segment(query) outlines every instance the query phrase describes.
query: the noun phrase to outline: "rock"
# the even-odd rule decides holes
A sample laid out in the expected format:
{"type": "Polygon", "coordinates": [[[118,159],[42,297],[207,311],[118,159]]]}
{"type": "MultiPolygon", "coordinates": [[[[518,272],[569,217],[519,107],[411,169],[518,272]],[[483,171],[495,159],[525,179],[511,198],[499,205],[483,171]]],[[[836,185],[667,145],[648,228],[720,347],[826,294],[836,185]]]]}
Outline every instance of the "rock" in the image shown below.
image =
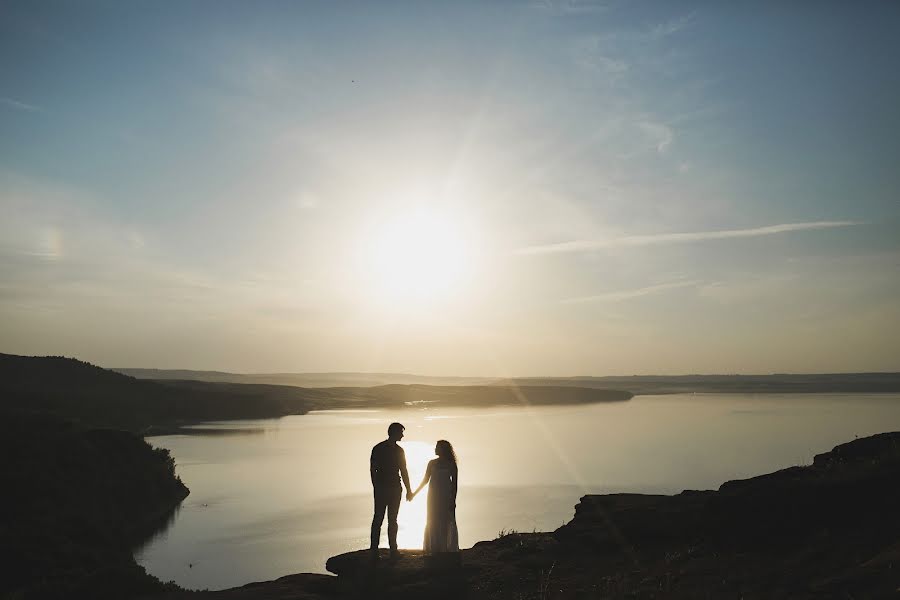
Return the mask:
{"type": "Polygon", "coordinates": [[[198,600],[206,598],[214,598],[218,600],[325,600],[338,597],[337,578],[333,576],[318,574],[303,573],[282,577],[273,581],[252,583],[239,587],[221,591],[209,592],[202,592],[183,590],[167,594],[143,597],[142,600],[198,600]]]}
{"type": "Polygon", "coordinates": [[[900,433],[895,432],[891,433],[883,433],[860,439],[836,446],[832,451],[815,456],[813,465],[818,468],[825,468],[856,463],[870,462],[869,463],[900,460],[900,433]]]}

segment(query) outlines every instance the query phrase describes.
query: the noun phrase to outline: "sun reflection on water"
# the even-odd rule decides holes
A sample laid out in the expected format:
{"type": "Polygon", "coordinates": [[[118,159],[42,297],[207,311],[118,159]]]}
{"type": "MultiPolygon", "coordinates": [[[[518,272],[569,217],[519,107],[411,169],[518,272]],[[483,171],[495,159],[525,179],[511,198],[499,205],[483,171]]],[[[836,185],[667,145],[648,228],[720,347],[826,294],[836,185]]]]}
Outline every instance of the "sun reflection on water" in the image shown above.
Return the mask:
{"type": "MultiPolygon", "coordinates": [[[[418,549],[422,548],[427,507],[427,486],[410,502],[405,501],[405,490],[398,517],[398,544],[399,548],[418,549]]],[[[420,484],[428,463],[434,456],[434,445],[426,442],[412,440],[400,442],[405,451],[408,469],[413,490],[420,484]]],[[[386,526],[382,530],[382,544],[387,547],[386,526]]]]}

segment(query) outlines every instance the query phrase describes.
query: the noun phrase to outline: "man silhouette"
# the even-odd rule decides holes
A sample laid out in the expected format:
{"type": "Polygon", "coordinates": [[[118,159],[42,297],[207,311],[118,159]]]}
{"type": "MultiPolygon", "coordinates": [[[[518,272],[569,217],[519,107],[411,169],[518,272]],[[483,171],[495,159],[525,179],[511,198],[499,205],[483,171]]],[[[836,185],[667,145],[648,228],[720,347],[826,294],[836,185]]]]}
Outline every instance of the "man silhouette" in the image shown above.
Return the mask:
{"type": "Polygon", "coordinates": [[[407,501],[412,497],[404,450],[396,443],[403,438],[405,427],[399,423],[395,422],[388,427],[388,439],[379,443],[373,447],[370,460],[370,470],[374,499],[374,514],[371,527],[371,540],[370,551],[373,557],[377,559],[382,525],[386,509],[388,516],[388,534],[391,558],[398,558],[397,539],[398,526],[397,519],[402,495],[401,476],[407,491],[407,501]]]}

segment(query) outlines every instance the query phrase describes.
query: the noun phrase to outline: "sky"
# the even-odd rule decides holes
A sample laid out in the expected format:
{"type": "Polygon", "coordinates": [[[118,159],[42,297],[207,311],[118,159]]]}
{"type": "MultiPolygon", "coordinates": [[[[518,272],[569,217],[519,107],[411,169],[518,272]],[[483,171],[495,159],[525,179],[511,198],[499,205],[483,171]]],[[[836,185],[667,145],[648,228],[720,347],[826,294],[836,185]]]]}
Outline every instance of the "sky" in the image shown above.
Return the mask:
{"type": "Polygon", "coordinates": [[[753,3],[581,1],[463,2],[44,2],[2,0],[0,9],[0,353],[71,356],[107,367],[191,368],[249,372],[365,371],[477,376],[900,371],[900,34],[900,3],[753,3]]]}

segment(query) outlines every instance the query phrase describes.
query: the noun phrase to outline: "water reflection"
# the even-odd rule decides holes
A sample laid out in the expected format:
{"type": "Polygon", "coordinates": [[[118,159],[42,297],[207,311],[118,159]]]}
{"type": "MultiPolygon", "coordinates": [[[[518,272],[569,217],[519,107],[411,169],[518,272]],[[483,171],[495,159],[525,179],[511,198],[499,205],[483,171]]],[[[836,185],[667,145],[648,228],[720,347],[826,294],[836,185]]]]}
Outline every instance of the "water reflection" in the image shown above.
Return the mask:
{"type": "Polygon", "coordinates": [[[265,434],[269,429],[262,427],[230,428],[215,426],[207,426],[199,425],[197,426],[191,426],[182,428],[180,432],[186,435],[209,436],[251,436],[265,434]]]}
{"type": "MultiPolygon", "coordinates": [[[[399,528],[397,541],[400,548],[421,548],[424,534],[427,500],[424,495],[420,495],[408,503],[405,499],[405,489],[404,492],[404,499],[401,504],[398,519],[399,528]]],[[[411,484],[414,488],[423,477],[427,464],[434,456],[434,445],[420,441],[404,441],[399,444],[404,448],[411,484]]],[[[387,546],[386,533],[382,532],[381,546],[387,546]]]]}
{"type": "Polygon", "coordinates": [[[147,547],[156,542],[158,538],[166,533],[174,523],[183,505],[183,501],[167,513],[161,516],[156,524],[151,526],[151,531],[147,537],[139,542],[132,548],[132,552],[137,556],[141,555],[147,547]]]}
{"type": "MultiPolygon", "coordinates": [[[[322,572],[328,556],[367,547],[372,511],[372,494],[367,462],[373,445],[383,439],[386,425],[395,419],[408,427],[403,441],[411,479],[415,485],[421,478],[437,439],[451,439],[459,455],[462,476],[457,511],[461,548],[496,536],[500,530],[553,530],[570,519],[581,494],[622,492],[675,493],[685,489],[714,489],[726,480],[752,476],[793,465],[810,463],[814,455],[852,438],[900,428],[900,395],[677,395],[635,398],[631,402],[573,407],[465,409],[410,409],[398,411],[319,413],[274,420],[215,424],[217,428],[263,429],[254,435],[165,436],[148,439],[152,444],[169,448],[176,460],[178,473],[193,491],[169,528],[135,554],[152,574],[190,588],[220,589],[298,572],[322,572]]],[[[422,493],[411,503],[401,503],[398,538],[401,547],[421,548],[427,499],[422,493]]]]}

